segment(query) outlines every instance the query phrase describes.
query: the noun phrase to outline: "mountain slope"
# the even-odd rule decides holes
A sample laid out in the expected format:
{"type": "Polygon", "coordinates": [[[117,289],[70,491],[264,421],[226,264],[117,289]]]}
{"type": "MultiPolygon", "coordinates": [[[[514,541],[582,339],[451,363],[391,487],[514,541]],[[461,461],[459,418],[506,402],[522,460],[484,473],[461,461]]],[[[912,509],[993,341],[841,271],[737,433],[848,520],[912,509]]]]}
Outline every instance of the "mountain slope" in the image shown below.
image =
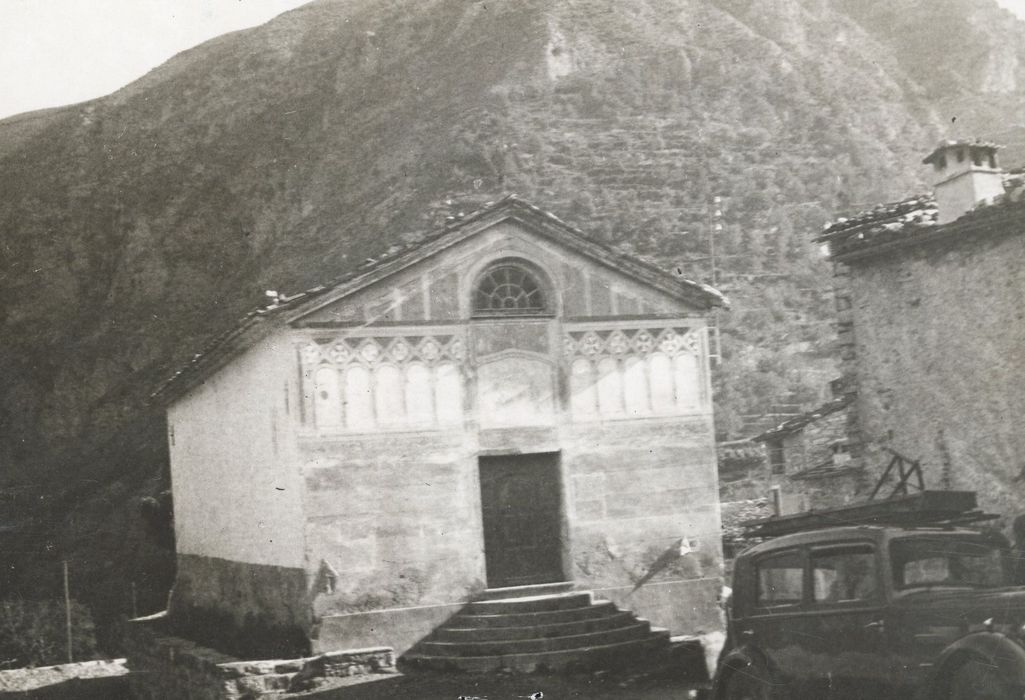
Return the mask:
{"type": "Polygon", "coordinates": [[[829,276],[805,235],[839,212],[923,188],[916,162],[937,137],[951,133],[1017,138],[1016,153],[1025,154],[1015,123],[1025,104],[1022,25],[987,0],[944,0],[944,21],[934,21],[922,1],[784,0],[767,5],[750,0],[499,0],[317,1],[254,29],[227,35],[185,52],[126,88],[90,103],[0,121],[0,463],[0,490],[41,483],[59,484],[48,517],[78,511],[87,528],[67,526],[55,549],[76,550],[97,582],[122,577],[142,545],[112,536],[99,502],[126,513],[134,493],[159,489],[165,464],[160,411],[145,400],[157,382],[261,299],[265,289],[292,292],[331,278],[405,235],[440,222],[444,216],[514,191],[589,231],[707,280],[708,206],[713,194],[725,198],[720,266],[737,307],[727,322],[719,400],[721,431],[740,430],[740,417],[788,393],[809,402],[830,370],[829,276]],[[949,37],[961,18],[972,26],[955,43],[949,37]],[[942,60],[921,48],[943,41],[942,60]],[[971,105],[953,125],[948,114],[971,105]]]}

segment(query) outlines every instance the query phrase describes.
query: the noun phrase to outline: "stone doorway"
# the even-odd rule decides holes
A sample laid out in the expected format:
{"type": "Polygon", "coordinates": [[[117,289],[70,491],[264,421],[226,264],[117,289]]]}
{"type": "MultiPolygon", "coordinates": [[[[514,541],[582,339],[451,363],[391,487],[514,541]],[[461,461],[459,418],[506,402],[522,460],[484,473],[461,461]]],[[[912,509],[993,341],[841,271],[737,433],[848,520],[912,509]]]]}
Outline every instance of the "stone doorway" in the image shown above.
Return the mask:
{"type": "Polygon", "coordinates": [[[487,581],[489,588],[531,585],[563,581],[561,529],[561,485],[558,453],[484,457],[479,459],[487,581]]]}

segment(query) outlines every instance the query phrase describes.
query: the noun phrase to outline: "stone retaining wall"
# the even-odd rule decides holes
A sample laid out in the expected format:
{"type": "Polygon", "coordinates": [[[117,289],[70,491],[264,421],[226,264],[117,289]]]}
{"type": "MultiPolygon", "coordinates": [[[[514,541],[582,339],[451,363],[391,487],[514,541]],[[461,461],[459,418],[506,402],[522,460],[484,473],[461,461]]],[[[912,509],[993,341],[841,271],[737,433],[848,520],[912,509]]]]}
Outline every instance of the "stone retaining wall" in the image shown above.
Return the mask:
{"type": "Polygon", "coordinates": [[[129,624],[126,636],[130,674],[129,681],[133,697],[137,700],[174,700],[182,697],[197,700],[251,700],[272,695],[277,698],[285,694],[318,688],[331,678],[380,673],[392,673],[396,670],[393,650],[386,647],[324,653],[314,657],[285,660],[241,660],[168,633],[166,615],[162,614],[133,621],[129,624]]]}
{"type": "Polygon", "coordinates": [[[123,700],[128,698],[128,670],[123,659],[110,660],[99,660],[62,664],[56,666],[14,669],[0,672],[0,700],[123,700]]]}

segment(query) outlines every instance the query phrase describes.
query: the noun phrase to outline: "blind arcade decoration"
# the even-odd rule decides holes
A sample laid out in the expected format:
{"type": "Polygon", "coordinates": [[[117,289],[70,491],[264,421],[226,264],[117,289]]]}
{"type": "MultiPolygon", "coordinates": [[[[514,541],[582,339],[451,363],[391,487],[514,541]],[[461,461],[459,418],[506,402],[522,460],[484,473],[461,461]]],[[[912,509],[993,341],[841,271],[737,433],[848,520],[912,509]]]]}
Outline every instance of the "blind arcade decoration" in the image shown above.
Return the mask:
{"type": "Polygon", "coordinates": [[[706,390],[702,379],[702,330],[682,328],[652,328],[630,329],[617,328],[608,330],[570,330],[564,336],[564,351],[570,363],[571,410],[575,419],[592,417],[609,418],[625,418],[689,413],[700,410],[707,402],[706,390]]]}
{"type": "Polygon", "coordinates": [[[312,386],[314,422],[318,428],[341,430],[361,431],[384,427],[429,429],[459,424],[463,418],[463,382],[459,367],[466,354],[462,339],[454,335],[426,335],[415,337],[394,337],[344,338],[306,343],[300,350],[306,385],[312,386]]]}

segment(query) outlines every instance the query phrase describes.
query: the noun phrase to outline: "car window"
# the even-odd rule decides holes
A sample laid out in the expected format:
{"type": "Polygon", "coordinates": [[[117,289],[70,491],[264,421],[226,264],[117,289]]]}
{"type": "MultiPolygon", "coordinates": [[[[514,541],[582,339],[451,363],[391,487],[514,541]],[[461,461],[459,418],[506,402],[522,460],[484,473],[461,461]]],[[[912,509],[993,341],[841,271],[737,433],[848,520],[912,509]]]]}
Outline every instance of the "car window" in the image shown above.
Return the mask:
{"type": "Polygon", "coordinates": [[[1009,585],[1005,566],[1006,550],[1000,543],[983,537],[945,536],[917,536],[893,540],[890,546],[890,556],[895,588],[901,589],[943,586],[990,588],[1009,585]]]}
{"type": "Polygon", "coordinates": [[[813,592],[814,601],[824,603],[838,603],[871,600],[876,596],[877,586],[876,565],[873,547],[868,544],[838,547],[813,551],[811,557],[813,592]]]}
{"type": "Polygon", "coordinates": [[[766,556],[758,560],[755,565],[758,585],[756,605],[762,607],[799,604],[803,597],[803,562],[798,550],[790,550],[766,556]]]}

